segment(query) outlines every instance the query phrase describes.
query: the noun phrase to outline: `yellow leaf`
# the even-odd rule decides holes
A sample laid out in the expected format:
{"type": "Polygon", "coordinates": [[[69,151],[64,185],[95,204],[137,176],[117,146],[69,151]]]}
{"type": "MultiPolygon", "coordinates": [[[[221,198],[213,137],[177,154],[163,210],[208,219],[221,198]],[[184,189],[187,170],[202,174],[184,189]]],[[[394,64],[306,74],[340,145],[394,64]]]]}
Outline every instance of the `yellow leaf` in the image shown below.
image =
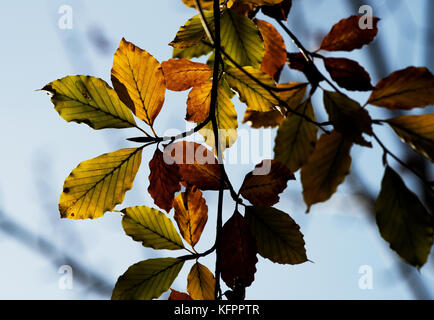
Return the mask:
{"type": "MultiPolygon", "coordinates": [[[[201,8],[204,10],[213,10],[213,1],[215,0],[200,0],[201,8]]],[[[196,8],[196,5],[195,0],[182,0],[183,3],[188,7],[192,8],[196,8]]],[[[222,4],[226,1],[224,0],[220,0],[220,4],[222,4]]],[[[231,2],[230,0],[229,2],[231,2]]]]}
{"type": "Polygon", "coordinates": [[[326,134],[322,135],[317,144],[313,153],[310,157],[308,163],[303,166],[301,170],[301,179],[303,187],[303,196],[309,212],[312,205],[317,203],[327,201],[336,192],[339,185],[343,182],[350,171],[351,161],[350,152],[352,145],[351,141],[347,140],[343,135],[334,130],[330,135],[326,134]]]}
{"type": "Polygon", "coordinates": [[[142,148],[135,149],[124,149],[111,153],[102,155],[94,159],[83,162],[75,169],[65,181],[59,203],[59,209],[62,218],[79,219],[92,219],[101,217],[106,211],[111,211],[124,200],[125,193],[132,188],[134,179],[141,162],[142,148]]]}
{"type": "Polygon", "coordinates": [[[193,247],[194,247],[199,240],[208,219],[208,208],[205,200],[202,195],[202,192],[195,187],[187,188],[187,189],[176,197],[174,201],[175,213],[174,218],[184,239],[193,247]]]}
{"type": "Polygon", "coordinates": [[[122,38],[119,48],[115,53],[113,66],[111,73],[112,83],[119,97],[134,113],[137,117],[152,126],[164,103],[166,89],[164,76],[159,62],[150,54],[122,38]]]}
{"type": "Polygon", "coordinates": [[[434,105],[434,77],[430,71],[426,68],[410,67],[406,69],[397,71],[379,82],[370,97],[368,103],[376,106],[385,107],[394,110],[399,109],[408,110],[425,106],[434,105]]]}
{"type": "Polygon", "coordinates": [[[403,116],[387,120],[387,122],[401,139],[417,152],[428,158],[432,162],[434,162],[434,114],[427,114],[425,115],[417,115],[403,116]]]}
{"type": "MultiPolygon", "coordinates": [[[[189,48],[198,44],[202,40],[207,40],[205,31],[204,31],[200,16],[201,15],[197,15],[187,21],[185,25],[180,28],[176,35],[175,39],[169,44],[175,48],[182,49],[189,48]]],[[[213,30],[214,23],[213,12],[208,11],[204,12],[205,18],[209,27],[213,30]]]]}
{"type": "Polygon", "coordinates": [[[129,128],[137,126],[131,112],[121,101],[114,90],[104,81],[100,79],[88,76],[78,75],[80,76],[69,76],[52,82],[45,86],[42,90],[50,92],[53,95],[51,100],[55,106],[55,109],[61,117],[70,122],[84,123],[95,129],[116,128],[129,128]]]}
{"type": "Polygon", "coordinates": [[[184,91],[189,89],[192,87],[197,86],[203,83],[211,77],[213,73],[213,71],[210,67],[205,64],[201,63],[193,62],[186,59],[171,59],[162,63],[163,72],[166,79],[166,84],[168,89],[174,91],[184,91]]]}
{"type": "Polygon", "coordinates": [[[215,285],[216,281],[211,271],[206,267],[198,262],[196,262],[193,266],[188,276],[187,290],[191,297],[195,300],[215,300],[215,285]]]}
{"type": "MultiPolygon", "coordinates": [[[[231,68],[225,72],[225,78],[231,88],[235,89],[239,93],[240,101],[246,103],[248,108],[252,110],[264,112],[273,110],[276,105],[278,105],[278,101],[271,95],[269,91],[258,84],[240,70],[236,68],[231,68]]],[[[271,87],[275,87],[275,83],[270,76],[260,70],[259,70],[249,66],[242,68],[246,71],[265,84],[271,87]]]]}

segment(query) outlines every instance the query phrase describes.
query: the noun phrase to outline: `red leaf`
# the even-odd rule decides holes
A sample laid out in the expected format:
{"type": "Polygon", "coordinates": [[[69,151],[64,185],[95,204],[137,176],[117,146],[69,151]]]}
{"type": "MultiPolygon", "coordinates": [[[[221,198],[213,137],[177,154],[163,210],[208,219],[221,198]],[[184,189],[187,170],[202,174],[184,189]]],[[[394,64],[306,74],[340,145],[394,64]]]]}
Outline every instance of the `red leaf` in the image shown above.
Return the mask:
{"type": "Polygon", "coordinates": [[[330,74],[333,80],[341,87],[348,90],[361,91],[369,91],[374,88],[371,84],[371,80],[370,76],[366,70],[355,61],[349,59],[343,58],[324,58],[325,67],[330,74]]]}
{"type": "Polygon", "coordinates": [[[256,270],[255,266],[258,261],[257,256],[257,250],[256,241],[249,231],[249,228],[243,217],[240,213],[235,212],[233,216],[226,222],[222,229],[221,254],[221,275],[227,286],[234,290],[237,285],[242,285],[244,288],[250,286],[253,281],[256,270]]]}
{"type": "Polygon", "coordinates": [[[169,300],[182,300],[186,301],[187,300],[194,300],[186,293],[180,292],[173,289],[171,289],[171,293],[168,299],[169,300]]]}

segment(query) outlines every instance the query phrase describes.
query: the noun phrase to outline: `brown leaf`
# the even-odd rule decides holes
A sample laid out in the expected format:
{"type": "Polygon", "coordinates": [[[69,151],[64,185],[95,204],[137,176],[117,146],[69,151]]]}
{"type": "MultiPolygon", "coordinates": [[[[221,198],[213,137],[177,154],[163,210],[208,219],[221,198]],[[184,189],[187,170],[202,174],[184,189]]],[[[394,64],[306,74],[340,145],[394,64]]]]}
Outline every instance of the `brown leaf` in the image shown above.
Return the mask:
{"type": "Polygon", "coordinates": [[[220,169],[217,160],[212,152],[202,145],[194,142],[182,141],[170,145],[166,149],[169,156],[167,160],[171,163],[177,163],[179,167],[180,177],[188,184],[193,185],[202,190],[218,190],[220,186],[220,169]]]}
{"type": "Polygon", "coordinates": [[[288,62],[288,66],[292,69],[303,72],[307,79],[308,79],[312,86],[317,86],[320,82],[324,80],[324,78],[313,63],[308,62],[305,57],[302,53],[287,53],[288,62]]]}
{"type": "Polygon", "coordinates": [[[203,83],[207,80],[212,76],[213,71],[210,67],[205,64],[201,63],[193,62],[186,59],[170,59],[170,60],[163,62],[162,65],[163,72],[166,79],[166,85],[169,90],[176,91],[183,91],[187,90],[192,87],[197,86],[203,83]]]}
{"type": "Polygon", "coordinates": [[[222,229],[221,240],[221,277],[229,288],[234,289],[238,285],[242,285],[244,288],[250,286],[253,281],[256,270],[255,266],[258,261],[257,256],[257,251],[256,240],[251,234],[248,226],[244,218],[239,212],[235,212],[233,216],[226,222],[222,229]]]}
{"type": "Polygon", "coordinates": [[[247,109],[244,115],[243,124],[250,122],[250,126],[253,128],[258,129],[262,127],[265,128],[271,127],[272,128],[279,126],[285,119],[285,118],[280,111],[275,110],[264,112],[257,111],[249,109],[247,109]]]}
{"type": "Polygon", "coordinates": [[[174,218],[183,237],[193,248],[199,240],[208,218],[208,208],[205,200],[202,195],[202,192],[195,187],[188,187],[185,192],[180,193],[175,199],[174,202],[175,213],[174,218]]]}
{"type": "Polygon", "coordinates": [[[355,61],[349,59],[343,58],[324,58],[325,67],[330,74],[333,80],[341,87],[348,90],[359,91],[369,91],[374,88],[371,84],[371,79],[369,73],[361,66],[355,61]]]}
{"type": "Polygon", "coordinates": [[[180,292],[173,289],[169,289],[171,290],[171,293],[168,299],[169,300],[182,300],[186,301],[193,300],[187,293],[180,292]]]}
{"type": "Polygon", "coordinates": [[[265,206],[263,207],[272,206],[279,202],[279,194],[286,188],[288,180],[295,180],[295,176],[286,166],[275,160],[265,160],[261,162],[261,164],[257,165],[254,171],[246,175],[242,186],[240,190],[240,194],[254,205],[257,206],[265,206]]]}
{"type": "Polygon", "coordinates": [[[415,108],[419,108],[431,105],[434,105],[434,77],[430,71],[426,68],[409,67],[405,69],[397,71],[382,80],[376,85],[376,89],[372,93],[368,103],[373,105],[395,110],[399,109],[408,110],[415,108]]]}
{"type": "Polygon", "coordinates": [[[150,183],[148,191],[157,206],[163,209],[167,212],[171,210],[174,197],[174,194],[180,190],[180,182],[181,180],[177,164],[168,164],[165,162],[165,158],[162,152],[157,148],[152,159],[149,163],[150,172],[149,179],[150,183]]]}
{"type": "Polygon", "coordinates": [[[308,163],[302,167],[301,174],[301,179],[303,187],[303,194],[305,202],[308,207],[307,212],[309,212],[312,205],[317,203],[327,201],[336,192],[339,185],[343,182],[350,171],[351,161],[350,151],[353,144],[340,133],[333,131],[330,135],[326,134],[322,135],[316,145],[314,152],[309,159],[308,163]]]}
{"type": "Polygon", "coordinates": [[[355,49],[359,49],[373,41],[378,32],[377,24],[380,19],[376,17],[372,17],[373,21],[373,29],[363,29],[359,27],[359,22],[362,17],[354,15],[341,21],[334,25],[330,32],[326,35],[321,44],[320,50],[335,51],[351,51],[355,49]]]}
{"type": "Polygon", "coordinates": [[[263,14],[278,20],[282,20],[286,21],[292,6],[292,0],[282,0],[284,1],[279,4],[271,6],[262,6],[261,9],[263,13],[263,14]]]}
{"type": "Polygon", "coordinates": [[[287,61],[286,49],[284,41],[282,37],[272,24],[262,20],[255,20],[255,21],[264,40],[265,49],[265,53],[261,65],[261,70],[273,77],[277,82],[280,75],[280,73],[287,61]]]}

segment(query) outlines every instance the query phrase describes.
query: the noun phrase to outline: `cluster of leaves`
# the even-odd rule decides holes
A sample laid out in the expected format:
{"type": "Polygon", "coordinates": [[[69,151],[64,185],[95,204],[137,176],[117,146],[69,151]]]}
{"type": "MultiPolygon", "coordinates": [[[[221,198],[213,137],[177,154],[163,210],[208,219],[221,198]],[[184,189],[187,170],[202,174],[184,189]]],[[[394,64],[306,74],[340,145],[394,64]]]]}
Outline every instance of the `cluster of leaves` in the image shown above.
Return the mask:
{"type": "Polygon", "coordinates": [[[329,200],[350,172],[352,147],[357,144],[370,149],[372,138],[384,149],[386,170],[376,208],[376,216],[380,233],[395,251],[410,264],[420,267],[426,262],[433,241],[433,219],[416,195],[407,188],[401,178],[387,163],[387,155],[396,158],[374,133],[373,125],[388,124],[413,150],[434,161],[434,115],[408,115],[386,120],[373,120],[366,107],[370,105],[395,110],[409,110],[434,104],[434,76],[425,68],[410,67],[393,73],[373,87],[368,72],[355,61],[345,58],[323,56],[319,52],[353,51],[369,44],[376,37],[378,18],[373,17],[373,29],[360,29],[358,16],[352,16],[337,23],[325,37],[316,52],[309,52],[283,23],[290,11],[292,0],[235,0],[231,1],[205,0],[181,0],[188,6],[196,8],[199,12],[181,27],[170,45],[174,48],[173,59],[160,63],[151,55],[123,38],[115,55],[111,76],[113,89],[103,80],[88,76],[70,76],[51,82],[42,89],[50,93],[57,112],[67,121],[84,123],[97,130],[108,128],[136,128],[143,133],[142,137],[129,139],[143,144],[137,148],[119,150],[81,163],[66,179],[59,203],[62,218],[78,219],[99,218],[123,202],[126,192],[130,189],[141,163],[143,149],[153,145],[157,147],[149,164],[150,171],[148,191],[157,207],[167,212],[145,206],[121,209],[123,229],[128,236],[152,249],[187,250],[190,254],[176,258],[147,259],[132,266],[119,278],[113,292],[112,299],[154,299],[168,290],[186,261],[196,260],[188,275],[187,294],[172,290],[170,300],[192,299],[197,300],[221,298],[220,277],[230,289],[225,295],[229,299],[244,299],[245,289],[253,283],[258,254],[276,263],[294,265],[308,261],[303,236],[298,225],[289,215],[273,207],[296,171],[300,170],[304,199],[309,210],[312,205],[329,200]],[[247,175],[239,191],[235,192],[220,160],[222,151],[232,146],[237,138],[237,114],[232,101],[236,92],[246,107],[243,123],[249,122],[252,128],[278,128],[274,149],[275,160],[266,159],[247,175]],[[166,89],[177,91],[189,90],[185,120],[198,124],[193,130],[174,137],[159,137],[152,126],[164,104],[166,89]],[[208,207],[202,191],[218,190],[220,195],[217,217],[217,237],[215,245],[203,254],[195,250],[208,219],[208,207]],[[287,52],[283,37],[271,23],[255,18],[259,11],[275,20],[298,46],[299,53],[287,52]],[[325,109],[329,116],[329,123],[316,122],[312,97],[319,87],[322,91],[325,109]],[[280,74],[285,65],[304,73],[308,83],[279,83],[280,74]],[[223,226],[221,220],[222,193],[228,189],[236,204],[235,212],[223,226]],[[372,91],[370,98],[363,106],[342,92],[337,86],[347,90],[372,91]],[[215,251],[217,255],[215,275],[197,260],[215,251]],[[321,59],[335,84],[318,70],[315,59],[321,59]],[[197,132],[203,136],[205,144],[182,140],[197,132]],[[137,125],[136,118],[148,124],[151,134],[137,125]],[[190,60],[210,54],[206,64],[190,60]],[[335,91],[327,91],[320,86],[325,80],[335,91]],[[265,175],[260,172],[263,167],[269,168],[265,175]],[[237,209],[244,206],[244,215],[237,209]],[[167,216],[173,210],[173,220],[167,216]]]}

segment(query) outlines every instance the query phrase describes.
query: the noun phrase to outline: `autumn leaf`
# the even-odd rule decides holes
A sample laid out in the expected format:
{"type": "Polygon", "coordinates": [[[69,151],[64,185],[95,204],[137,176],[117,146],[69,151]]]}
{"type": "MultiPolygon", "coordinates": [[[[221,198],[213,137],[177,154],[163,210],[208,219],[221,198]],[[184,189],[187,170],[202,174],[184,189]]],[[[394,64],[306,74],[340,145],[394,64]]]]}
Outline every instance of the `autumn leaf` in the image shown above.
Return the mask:
{"type": "Polygon", "coordinates": [[[108,128],[128,128],[135,127],[136,123],[130,110],[122,102],[118,97],[115,91],[103,80],[88,76],[78,75],[80,76],[68,76],[50,83],[42,89],[52,94],[51,100],[60,116],[68,122],[84,123],[96,130],[108,128]]]}
{"type": "Polygon", "coordinates": [[[416,195],[406,187],[400,176],[391,168],[387,166],[382,183],[381,191],[376,203],[376,221],[382,237],[390,244],[391,249],[395,251],[408,263],[419,268],[425,264],[428,258],[433,242],[433,219],[416,195]]]}
{"type": "Polygon", "coordinates": [[[387,122],[401,139],[417,152],[428,158],[432,162],[434,162],[434,114],[426,114],[424,115],[415,115],[403,116],[387,120],[387,122]]]}
{"type": "Polygon", "coordinates": [[[380,19],[376,17],[372,17],[373,27],[364,29],[359,26],[359,22],[363,17],[354,15],[348,18],[344,19],[337,23],[325,37],[322,42],[320,48],[321,50],[334,51],[351,51],[355,49],[359,49],[373,41],[378,32],[377,25],[380,19]]]}
{"type": "Polygon", "coordinates": [[[282,20],[286,21],[292,6],[292,0],[284,0],[280,3],[275,5],[269,6],[266,5],[261,7],[262,13],[270,17],[278,20],[282,20]]]}
{"type": "Polygon", "coordinates": [[[59,203],[59,209],[62,218],[77,219],[94,219],[103,216],[105,212],[113,210],[117,204],[123,203],[126,191],[132,188],[134,179],[140,166],[143,147],[135,149],[124,149],[111,153],[83,162],[75,169],[65,181],[59,203]]]}
{"type": "Polygon", "coordinates": [[[261,34],[264,40],[265,50],[264,58],[261,63],[261,70],[269,75],[278,81],[280,73],[287,61],[287,56],[285,44],[283,38],[273,25],[265,21],[256,19],[255,22],[258,27],[261,34]]]}
{"type": "Polygon", "coordinates": [[[170,163],[178,163],[180,175],[185,183],[196,186],[199,190],[219,190],[220,186],[220,169],[217,160],[212,152],[202,145],[192,142],[182,141],[170,145],[166,149],[168,156],[166,160],[170,163]]]}
{"type": "Polygon", "coordinates": [[[343,134],[346,138],[366,147],[372,147],[372,145],[363,138],[362,135],[364,133],[373,136],[372,124],[372,120],[367,110],[361,107],[359,103],[355,101],[343,94],[336,92],[324,91],[324,105],[329,115],[329,118],[335,129],[337,131],[343,134]]]}
{"type": "Polygon", "coordinates": [[[237,284],[241,283],[243,287],[249,287],[253,282],[256,271],[257,255],[257,248],[256,241],[251,234],[248,226],[244,218],[239,212],[235,212],[234,214],[224,225],[221,232],[221,276],[223,280],[229,288],[234,289],[237,284]]]}
{"type": "Polygon", "coordinates": [[[175,199],[174,202],[175,213],[174,218],[176,221],[181,234],[186,241],[193,247],[197,244],[208,219],[208,208],[205,200],[202,195],[202,192],[195,187],[188,187],[185,192],[180,193],[175,199]]]}
{"type": "MultiPolygon", "coordinates": [[[[231,9],[226,9],[221,18],[221,45],[227,54],[236,62],[242,66],[250,66],[259,68],[264,56],[264,42],[256,25],[248,18],[231,9]]],[[[223,58],[227,64],[234,66],[231,61],[226,60],[224,56],[223,58]]]]}
{"type": "Polygon", "coordinates": [[[359,91],[369,91],[375,89],[371,84],[371,79],[369,73],[361,66],[355,61],[349,59],[343,58],[325,58],[324,63],[327,70],[330,74],[333,80],[341,87],[348,90],[359,91]]]}
{"type": "MultiPolygon", "coordinates": [[[[213,10],[213,0],[199,0],[201,7],[204,10],[213,10]]],[[[182,0],[183,3],[188,7],[192,8],[196,8],[196,4],[195,0],[182,0]]],[[[220,4],[222,4],[226,1],[224,0],[220,0],[220,4]]],[[[231,1],[232,0],[228,1],[231,2],[231,1]]]]}
{"type": "Polygon", "coordinates": [[[157,148],[152,159],[149,163],[150,173],[149,178],[150,184],[148,188],[148,191],[157,206],[168,212],[172,209],[172,205],[175,193],[181,189],[180,183],[181,179],[179,172],[179,167],[175,164],[168,165],[165,161],[164,153],[157,148]]]}
{"type": "Polygon", "coordinates": [[[133,238],[133,240],[141,242],[144,247],[149,247],[155,249],[177,250],[185,248],[181,238],[170,219],[165,216],[165,214],[155,209],[144,206],[138,207],[130,207],[122,210],[123,215],[122,224],[124,230],[127,235],[133,238]]]}
{"type": "Polygon", "coordinates": [[[282,3],[283,0],[239,0],[239,1],[247,3],[251,3],[257,5],[257,6],[270,5],[276,5],[282,3]]]}
{"type": "Polygon", "coordinates": [[[208,45],[207,45],[202,41],[197,44],[188,48],[181,49],[174,47],[173,52],[172,58],[185,59],[199,58],[200,57],[208,54],[212,51],[212,47],[208,45]]]}
{"type": "Polygon", "coordinates": [[[171,291],[170,295],[168,299],[169,300],[182,300],[187,301],[194,300],[186,293],[180,292],[176,290],[172,289],[170,289],[171,291]]]}
{"type": "Polygon", "coordinates": [[[210,67],[205,64],[194,62],[184,59],[171,59],[162,63],[163,72],[166,79],[167,89],[174,91],[184,91],[189,89],[192,87],[197,86],[203,83],[207,80],[212,76],[213,71],[210,67]]]}
{"type": "Polygon", "coordinates": [[[149,300],[160,297],[162,293],[168,291],[184,264],[184,260],[175,258],[159,258],[155,259],[151,259],[140,262],[128,268],[128,269],[123,275],[119,277],[112,294],[112,300],[149,300]]]}
{"type": "Polygon", "coordinates": [[[187,290],[191,297],[195,300],[215,300],[215,286],[216,281],[211,271],[206,267],[198,262],[196,262],[191,269],[187,279],[187,290]]]}
{"type": "MultiPolygon", "coordinates": [[[[180,28],[176,35],[175,39],[169,44],[175,48],[182,49],[189,48],[196,45],[200,43],[200,41],[206,39],[206,34],[203,28],[200,15],[198,14],[192,18],[187,21],[185,25],[180,28]]],[[[204,14],[207,25],[213,28],[214,24],[213,11],[205,11],[204,14]]]]}
{"type": "Polygon", "coordinates": [[[306,164],[301,168],[301,179],[303,187],[303,194],[305,202],[308,207],[307,212],[309,212],[312,205],[321,202],[327,201],[336,191],[339,185],[343,182],[350,171],[351,162],[350,151],[353,144],[340,133],[333,131],[330,135],[326,134],[322,135],[317,144],[313,153],[306,164]]]}
{"type": "MultiPolygon", "coordinates": [[[[281,124],[278,130],[274,146],[275,160],[286,165],[292,172],[296,172],[299,169],[307,162],[309,157],[314,150],[317,139],[318,128],[313,124],[294,114],[289,114],[287,119],[281,124]]],[[[308,100],[298,106],[295,110],[301,114],[305,115],[314,120],[314,112],[312,104],[310,100],[308,100]]]]}
{"type": "Polygon", "coordinates": [[[376,106],[383,107],[393,110],[401,109],[404,110],[409,110],[415,108],[420,108],[431,105],[434,105],[434,77],[430,71],[426,68],[407,67],[406,69],[397,71],[380,81],[376,86],[369,99],[368,103],[376,106]]]}
{"type": "Polygon", "coordinates": [[[245,218],[252,234],[256,240],[259,254],[263,257],[280,264],[289,264],[294,265],[303,263],[307,261],[304,237],[300,230],[300,228],[290,216],[280,210],[270,207],[246,207],[245,218]]]}
{"type": "Polygon", "coordinates": [[[310,83],[313,88],[317,87],[319,83],[325,79],[323,75],[319,72],[314,63],[312,63],[308,60],[307,60],[305,55],[301,53],[287,53],[288,63],[289,68],[295,70],[302,72],[306,77],[310,83]]]}
{"type": "MultiPolygon", "coordinates": [[[[246,103],[249,109],[264,112],[273,110],[274,106],[278,105],[278,101],[270,94],[269,90],[265,89],[250,78],[240,70],[237,68],[232,68],[225,71],[225,78],[231,88],[237,91],[239,94],[240,101],[246,103]]],[[[270,76],[260,70],[259,70],[249,66],[242,68],[246,71],[265,84],[271,87],[275,87],[275,83],[270,76]]]]}
{"type": "Polygon", "coordinates": [[[295,180],[295,176],[286,166],[279,162],[274,160],[265,160],[256,166],[254,171],[247,174],[241,187],[239,193],[246,199],[256,206],[272,206],[279,202],[279,194],[283,192],[286,189],[288,180],[295,180]]]}
{"type": "Polygon", "coordinates": [[[285,116],[281,112],[277,110],[267,111],[268,112],[263,112],[247,109],[244,115],[243,124],[248,123],[251,127],[257,129],[262,128],[270,128],[268,127],[274,128],[280,125],[285,120],[285,116]]]}
{"type": "Polygon", "coordinates": [[[137,117],[152,126],[164,103],[166,87],[163,73],[159,62],[150,54],[122,38],[119,48],[115,53],[113,67],[111,71],[111,77],[113,85],[119,97],[133,112],[137,117]]]}

